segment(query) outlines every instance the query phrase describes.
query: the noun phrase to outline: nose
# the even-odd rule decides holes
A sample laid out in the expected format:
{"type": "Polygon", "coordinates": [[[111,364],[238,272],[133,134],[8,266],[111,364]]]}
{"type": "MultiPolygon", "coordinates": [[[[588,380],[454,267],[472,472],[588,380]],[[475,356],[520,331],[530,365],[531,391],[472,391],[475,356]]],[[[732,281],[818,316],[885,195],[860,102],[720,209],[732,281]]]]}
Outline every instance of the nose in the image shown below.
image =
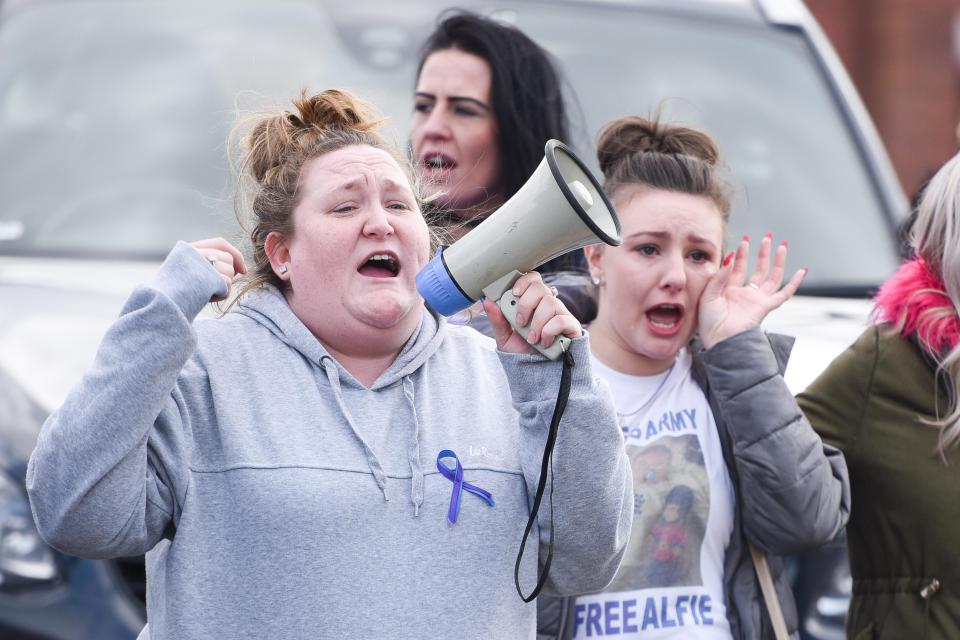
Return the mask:
{"type": "Polygon", "coordinates": [[[440,104],[436,104],[425,117],[422,121],[419,127],[419,138],[421,142],[434,141],[445,141],[450,139],[452,135],[446,111],[440,104]]]}
{"type": "Polygon", "coordinates": [[[669,291],[682,291],[686,284],[687,274],[683,255],[671,253],[665,256],[665,260],[662,262],[663,270],[661,274],[660,287],[669,291]]]}
{"type": "Polygon", "coordinates": [[[384,238],[393,235],[394,231],[388,210],[380,203],[376,203],[370,207],[369,212],[364,221],[363,232],[364,236],[372,238],[384,238]]]}

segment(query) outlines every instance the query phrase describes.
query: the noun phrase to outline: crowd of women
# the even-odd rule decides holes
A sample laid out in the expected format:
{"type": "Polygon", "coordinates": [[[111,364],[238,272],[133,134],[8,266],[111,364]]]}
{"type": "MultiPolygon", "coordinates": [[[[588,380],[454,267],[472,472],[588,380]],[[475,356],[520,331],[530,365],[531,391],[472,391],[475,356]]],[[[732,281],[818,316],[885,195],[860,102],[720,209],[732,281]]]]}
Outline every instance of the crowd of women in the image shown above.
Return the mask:
{"type": "Polygon", "coordinates": [[[623,225],[621,246],[591,245],[527,273],[514,285],[524,340],[489,301],[462,327],[427,309],[413,281],[440,242],[461,238],[513,195],[541,161],[546,140],[568,137],[562,78],[550,56],[518,29],[462,11],[444,17],[422,50],[408,154],[383,138],[377,109],[342,89],[298,96],[289,108],[245,120],[238,195],[249,244],[243,252],[221,238],[175,245],[154,280],[134,290],[81,383],[45,424],[28,469],[28,489],[38,529],[49,543],[69,553],[95,558],[147,554],[149,638],[796,638],[798,624],[783,557],[833,540],[846,526],[854,581],[848,633],[857,638],[959,637],[958,569],[951,542],[960,502],[951,500],[960,418],[960,157],[949,161],[928,185],[912,228],[913,257],[880,289],[874,325],[796,401],[782,380],[792,341],[761,330],[763,318],[795,294],[806,272],[786,273],[787,243],[772,237],[726,243],[732,188],[717,145],[706,131],[628,113],[603,128],[596,149],[605,192],[623,225]],[[514,562],[540,474],[562,368],[529,347],[571,338],[569,392],[549,472],[550,508],[538,512],[537,552],[514,562]],[[528,588],[544,575],[547,583],[535,606],[516,596],[514,574],[528,588]],[[230,300],[219,318],[197,318],[207,302],[230,300]]]}

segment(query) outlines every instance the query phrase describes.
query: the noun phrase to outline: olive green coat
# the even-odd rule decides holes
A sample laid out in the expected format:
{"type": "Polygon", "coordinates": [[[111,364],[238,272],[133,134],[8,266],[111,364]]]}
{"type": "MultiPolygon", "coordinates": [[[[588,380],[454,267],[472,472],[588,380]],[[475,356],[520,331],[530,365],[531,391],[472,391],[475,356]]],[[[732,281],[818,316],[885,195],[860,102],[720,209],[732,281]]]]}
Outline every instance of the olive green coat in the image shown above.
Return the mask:
{"type": "Polygon", "coordinates": [[[819,377],[797,400],[810,422],[826,443],[839,447],[847,459],[853,502],[847,532],[854,591],[847,623],[847,637],[859,639],[960,639],[960,453],[952,452],[946,466],[935,452],[939,431],[917,419],[934,417],[935,395],[944,406],[948,387],[936,384],[936,367],[916,343],[899,335],[886,325],[870,328],[819,377]]]}

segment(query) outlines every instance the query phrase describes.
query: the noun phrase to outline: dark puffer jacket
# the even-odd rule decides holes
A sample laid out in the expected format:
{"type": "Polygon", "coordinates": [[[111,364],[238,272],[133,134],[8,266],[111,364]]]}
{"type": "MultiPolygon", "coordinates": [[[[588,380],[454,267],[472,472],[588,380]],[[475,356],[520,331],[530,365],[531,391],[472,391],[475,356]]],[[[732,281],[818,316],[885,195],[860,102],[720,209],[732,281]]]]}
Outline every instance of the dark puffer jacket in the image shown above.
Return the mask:
{"type": "MultiPolygon", "coordinates": [[[[725,459],[735,490],[734,528],[724,558],[724,592],[732,637],[738,640],[771,640],[774,636],[749,551],[749,542],[766,553],[791,638],[798,637],[795,605],[781,556],[831,541],[844,527],[850,512],[850,491],[845,461],[837,449],[822,442],[803,415],[783,379],[793,339],[766,334],[757,328],[733,336],[705,351],[697,342],[691,345],[694,378],[706,394],[716,422],[725,459]]],[[[573,631],[573,598],[540,597],[538,604],[538,639],[571,638],[573,631]]]]}

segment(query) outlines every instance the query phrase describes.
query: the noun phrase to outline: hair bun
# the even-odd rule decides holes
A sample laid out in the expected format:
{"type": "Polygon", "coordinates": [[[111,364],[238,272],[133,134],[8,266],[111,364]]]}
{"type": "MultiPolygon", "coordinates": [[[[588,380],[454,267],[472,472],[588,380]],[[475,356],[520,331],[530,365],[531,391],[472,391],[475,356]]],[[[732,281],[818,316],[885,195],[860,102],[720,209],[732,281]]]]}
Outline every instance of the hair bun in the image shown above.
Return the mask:
{"type": "Polygon", "coordinates": [[[371,104],[346,91],[335,89],[329,89],[309,97],[304,89],[299,97],[291,100],[299,113],[286,112],[287,121],[295,127],[326,129],[348,129],[361,132],[370,132],[378,129],[386,118],[371,104]]]}
{"type": "MultiPolygon", "coordinates": [[[[287,157],[302,153],[327,139],[336,132],[366,136],[378,143],[385,143],[377,130],[386,119],[374,106],[346,91],[335,89],[329,89],[314,95],[309,95],[303,89],[298,97],[292,99],[294,111],[285,110],[268,113],[255,114],[246,120],[252,125],[246,141],[245,168],[260,182],[271,182],[282,169],[287,157]]],[[[242,122],[235,130],[241,130],[246,123],[242,122]]]]}
{"type": "Polygon", "coordinates": [[[650,119],[638,116],[625,116],[614,121],[604,128],[599,137],[597,154],[600,167],[606,178],[612,176],[618,166],[633,155],[641,153],[657,153],[671,155],[687,155],[701,160],[712,166],[716,165],[719,159],[719,151],[716,143],[710,136],[701,131],[678,125],[664,124],[655,119],[650,119]]]}

